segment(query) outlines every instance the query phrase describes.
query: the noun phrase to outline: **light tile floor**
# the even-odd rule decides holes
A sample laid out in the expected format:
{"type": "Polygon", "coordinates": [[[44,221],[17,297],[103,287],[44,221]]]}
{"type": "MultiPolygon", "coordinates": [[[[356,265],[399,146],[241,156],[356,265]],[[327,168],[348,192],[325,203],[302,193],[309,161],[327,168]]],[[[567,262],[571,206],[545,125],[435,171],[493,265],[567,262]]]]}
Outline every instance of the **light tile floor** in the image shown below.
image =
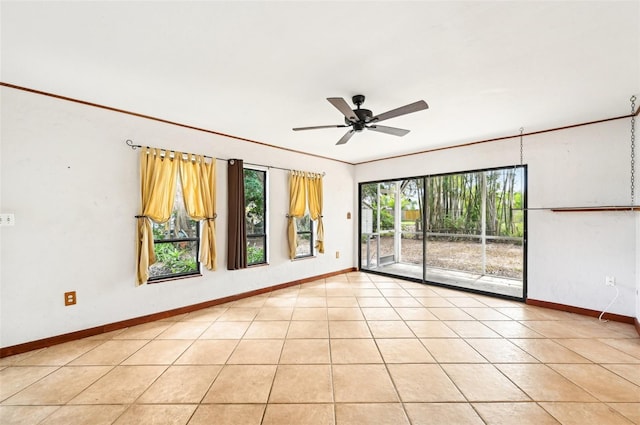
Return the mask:
{"type": "Polygon", "coordinates": [[[10,357],[0,359],[0,424],[97,425],[105,424],[257,424],[394,424],[640,424],[640,340],[634,326],[529,306],[515,302],[354,272],[269,293],[163,320],[10,357]]]}

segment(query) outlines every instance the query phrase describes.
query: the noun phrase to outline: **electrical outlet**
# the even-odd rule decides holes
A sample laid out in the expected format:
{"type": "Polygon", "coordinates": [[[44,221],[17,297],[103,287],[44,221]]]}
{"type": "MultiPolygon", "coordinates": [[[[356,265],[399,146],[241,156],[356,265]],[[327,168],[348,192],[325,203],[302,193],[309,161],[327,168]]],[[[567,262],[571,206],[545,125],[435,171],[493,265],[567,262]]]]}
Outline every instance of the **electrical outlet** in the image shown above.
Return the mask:
{"type": "Polygon", "coordinates": [[[605,285],[608,286],[615,286],[615,277],[611,276],[606,276],[605,279],[605,285]]]}
{"type": "Polygon", "coordinates": [[[338,251],[336,251],[336,259],[339,259],[340,257],[340,252],[338,251]]]}
{"type": "Polygon", "coordinates": [[[66,292],[64,293],[65,301],[65,306],[75,305],[77,301],[76,292],[77,291],[69,291],[71,292],[66,292]]]}
{"type": "Polygon", "coordinates": [[[10,213],[4,213],[0,214],[0,226],[14,226],[15,222],[15,218],[14,214],[10,213]]]}

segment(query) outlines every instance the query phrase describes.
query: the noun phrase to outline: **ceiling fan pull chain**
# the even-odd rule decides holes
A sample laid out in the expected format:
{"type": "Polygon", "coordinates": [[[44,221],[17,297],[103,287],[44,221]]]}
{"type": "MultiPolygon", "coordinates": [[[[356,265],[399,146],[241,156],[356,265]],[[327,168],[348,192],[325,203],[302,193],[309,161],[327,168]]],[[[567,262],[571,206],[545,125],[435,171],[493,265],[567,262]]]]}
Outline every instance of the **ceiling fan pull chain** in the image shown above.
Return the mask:
{"type": "Polygon", "coordinates": [[[636,98],[634,94],[630,99],[631,103],[631,165],[631,176],[630,180],[631,186],[631,206],[635,206],[635,111],[635,102],[636,98]]]}

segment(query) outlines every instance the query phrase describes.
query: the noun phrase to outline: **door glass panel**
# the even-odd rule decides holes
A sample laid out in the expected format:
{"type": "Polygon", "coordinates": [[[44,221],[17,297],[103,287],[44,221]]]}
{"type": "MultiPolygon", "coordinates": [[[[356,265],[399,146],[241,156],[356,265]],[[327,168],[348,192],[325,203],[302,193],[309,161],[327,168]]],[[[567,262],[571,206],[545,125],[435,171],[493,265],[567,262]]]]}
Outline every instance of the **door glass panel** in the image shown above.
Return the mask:
{"type": "Polygon", "coordinates": [[[428,210],[427,233],[427,264],[425,280],[460,287],[468,287],[482,275],[482,213],[481,208],[483,177],[480,172],[472,172],[431,177],[427,179],[428,194],[427,199],[428,210]]]}
{"type": "Polygon", "coordinates": [[[522,296],[522,287],[524,268],[524,249],[523,168],[518,167],[486,171],[486,251],[484,275],[493,283],[493,291],[505,295],[522,296]]]}
{"type": "Polygon", "coordinates": [[[418,179],[411,179],[401,180],[397,182],[397,188],[399,195],[400,206],[398,210],[400,217],[397,221],[399,236],[395,266],[396,274],[400,276],[422,279],[423,263],[423,226],[422,221],[424,206],[424,187],[423,183],[424,179],[420,178],[418,179]]]}
{"type": "Polygon", "coordinates": [[[423,179],[406,179],[361,185],[361,268],[379,271],[396,275],[417,278],[422,278],[423,244],[422,237],[423,179]]]}

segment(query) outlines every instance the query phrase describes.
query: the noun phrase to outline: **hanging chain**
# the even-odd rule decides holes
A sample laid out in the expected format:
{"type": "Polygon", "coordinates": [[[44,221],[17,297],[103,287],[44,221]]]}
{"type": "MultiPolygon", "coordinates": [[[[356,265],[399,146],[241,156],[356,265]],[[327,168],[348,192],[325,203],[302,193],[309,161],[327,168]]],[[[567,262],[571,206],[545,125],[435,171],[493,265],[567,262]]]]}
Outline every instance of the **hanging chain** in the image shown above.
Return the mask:
{"type": "Polygon", "coordinates": [[[520,165],[523,165],[523,134],[524,128],[522,127],[518,130],[520,130],[520,165]]]}
{"type": "Polygon", "coordinates": [[[630,180],[631,186],[631,206],[635,206],[635,111],[635,102],[636,98],[635,95],[630,98],[631,104],[631,176],[630,180]]]}

